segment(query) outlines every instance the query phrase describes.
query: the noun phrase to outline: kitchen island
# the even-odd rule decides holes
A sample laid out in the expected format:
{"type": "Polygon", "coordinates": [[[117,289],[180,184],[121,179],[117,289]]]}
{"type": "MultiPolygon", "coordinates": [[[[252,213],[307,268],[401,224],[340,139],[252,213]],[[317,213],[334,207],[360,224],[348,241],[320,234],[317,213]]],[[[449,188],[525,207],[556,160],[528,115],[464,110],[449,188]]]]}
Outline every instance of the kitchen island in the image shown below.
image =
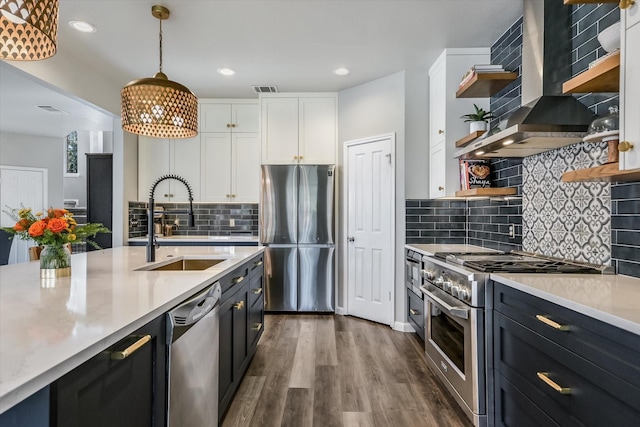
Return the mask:
{"type": "Polygon", "coordinates": [[[157,249],[155,263],[146,263],[145,247],[122,247],[72,255],[72,273],[70,277],[47,281],[39,279],[39,264],[35,262],[17,264],[0,267],[0,414],[45,387],[115,343],[209,285],[246,261],[263,251],[263,247],[186,247],[170,246],[157,249]],[[145,271],[141,269],[172,262],[183,257],[196,258],[219,258],[225,260],[205,270],[181,271],[145,271]]]}

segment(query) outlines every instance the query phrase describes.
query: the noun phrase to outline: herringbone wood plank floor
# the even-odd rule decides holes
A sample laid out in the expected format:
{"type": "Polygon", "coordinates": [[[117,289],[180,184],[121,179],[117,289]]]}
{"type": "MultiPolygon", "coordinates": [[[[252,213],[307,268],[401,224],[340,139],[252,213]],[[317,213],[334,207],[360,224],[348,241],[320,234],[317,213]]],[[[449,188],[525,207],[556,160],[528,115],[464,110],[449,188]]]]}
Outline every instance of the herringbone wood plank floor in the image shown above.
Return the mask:
{"type": "Polygon", "coordinates": [[[256,354],[223,422],[223,427],[240,426],[346,426],[376,426],[467,427],[471,425],[452,398],[427,367],[422,343],[415,335],[394,331],[387,326],[347,316],[329,315],[273,315],[265,316],[265,330],[256,354]]]}

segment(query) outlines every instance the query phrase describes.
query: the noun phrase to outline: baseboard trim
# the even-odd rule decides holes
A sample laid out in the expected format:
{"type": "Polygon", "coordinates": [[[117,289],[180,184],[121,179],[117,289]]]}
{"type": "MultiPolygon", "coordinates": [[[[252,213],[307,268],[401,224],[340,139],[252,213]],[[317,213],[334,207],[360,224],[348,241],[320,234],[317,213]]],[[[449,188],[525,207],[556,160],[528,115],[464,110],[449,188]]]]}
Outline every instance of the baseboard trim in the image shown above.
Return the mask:
{"type": "Polygon", "coordinates": [[[396,321],[394,324],[393,329],[394,330],[402,332],[406,332],[411,333],[415,332],[414,328],[408,323],[406,322],[400,322],[396,321]]]}
{"type": "Polygon", "coordinates": [[[342,307],[336,307],[335,312],[335,314],[340,315],[345,315],[346,313],[344,308],[342,307]]]}

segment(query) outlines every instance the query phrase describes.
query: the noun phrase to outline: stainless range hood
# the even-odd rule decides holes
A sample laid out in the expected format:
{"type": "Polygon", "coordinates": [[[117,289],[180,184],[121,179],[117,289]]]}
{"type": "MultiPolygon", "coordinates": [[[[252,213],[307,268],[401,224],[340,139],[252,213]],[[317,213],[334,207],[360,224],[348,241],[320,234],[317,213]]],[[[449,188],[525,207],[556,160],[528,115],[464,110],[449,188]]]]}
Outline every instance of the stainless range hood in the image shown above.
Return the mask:
{"type": "Polygon", "coordinates": [[[456,157],[465,158],[509,157],[525,157],[578,142],[584,137],[589,125],[596,115],[571,95],[562,95],[562,83],[571,78],[571,62],[570,8],[558,0],[524,0],[522,63],[522,106],[496,127],[487,132],[483,138],[456,152],[456,157]]]}

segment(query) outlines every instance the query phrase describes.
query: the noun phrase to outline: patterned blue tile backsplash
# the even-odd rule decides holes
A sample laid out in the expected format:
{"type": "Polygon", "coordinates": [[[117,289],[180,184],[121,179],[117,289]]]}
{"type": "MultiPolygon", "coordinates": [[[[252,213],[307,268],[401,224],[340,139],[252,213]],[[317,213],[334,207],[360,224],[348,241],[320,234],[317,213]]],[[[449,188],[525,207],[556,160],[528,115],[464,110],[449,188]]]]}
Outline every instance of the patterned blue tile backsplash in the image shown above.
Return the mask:
{"type": "MultiPolygon", "coordinates": [[[[492,179],[497,187],[516,187],[523,200],[471,200],[464,202],[465,210],[465,242],[484,247],[506,250],[521,249],[548,255],[615,266],[619,274],[640,277],[640,183],[609,184],[605,183],[561,183],[560,178],[563,172],[600,165],[607,160],[606,145],[581,143],[522,159],[492,159],[492,179]],[[515,224],[516,236],[512,239],[506,233],[504,224],[515,224]]],[[[588,68],[590,62],[606,54],[597,41],[597,34],[621,18],[616,4],[585,4],[571,6],[572,64],[572,74],[576,75],[588,68]]],[[[522,19],[518,19],[491,47],[492,63],[501,64],[508,70],[522,72],[522,19]]],[[[502,120],[521,104],[521,80],[519,78],[490,99],[490,109],[502,120]]],[[[607,114],[609,106],[618,105],[618,94],[581,94],[576,97],[598,115],[607,114]]],[[[428,208],[417,216],[422,224],[432,224],[431,215],[436,215],[438,211],[448,209],[453,201],[431,200],[428,208]]],[[[412,227],[413,222],[407,219],[407,243],[430,243],[440,240],[412,227]],[[424,238],[430,241],[416,241],[424,238]]],[[[462,218],[456,214],[456,221],[450,222],[458,238],[462,218]]],[[[410,200],[406,204],[420,207],[428,201],[410,200]]],[[[438,222],[439,230],[445,229],[449,224],[438,222]]]]}

